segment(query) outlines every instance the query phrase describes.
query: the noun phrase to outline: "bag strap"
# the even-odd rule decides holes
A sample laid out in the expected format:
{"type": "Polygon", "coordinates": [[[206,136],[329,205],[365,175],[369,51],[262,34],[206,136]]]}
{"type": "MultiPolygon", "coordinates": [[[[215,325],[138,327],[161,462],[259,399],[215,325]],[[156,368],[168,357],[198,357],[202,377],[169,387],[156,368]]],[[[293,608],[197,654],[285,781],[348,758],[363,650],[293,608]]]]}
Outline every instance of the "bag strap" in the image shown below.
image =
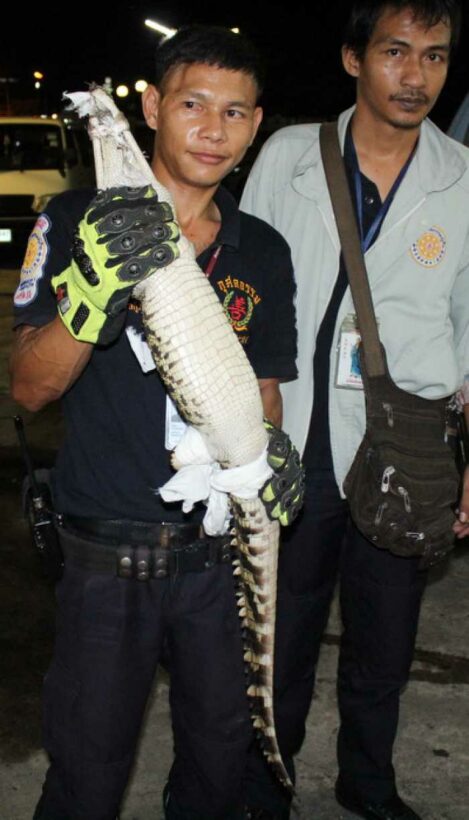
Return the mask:
{"type": "Polygon", "coordinates": [[[343,255],[359,326],[363,351],[363,360],[367,375],[371,377],[384,375],[386,371],[365,263],[360,241],[356,219],[340,146],[336,121],[322,124],[320,128],[320,145],[322,160],[339,235],[343,255]]]}

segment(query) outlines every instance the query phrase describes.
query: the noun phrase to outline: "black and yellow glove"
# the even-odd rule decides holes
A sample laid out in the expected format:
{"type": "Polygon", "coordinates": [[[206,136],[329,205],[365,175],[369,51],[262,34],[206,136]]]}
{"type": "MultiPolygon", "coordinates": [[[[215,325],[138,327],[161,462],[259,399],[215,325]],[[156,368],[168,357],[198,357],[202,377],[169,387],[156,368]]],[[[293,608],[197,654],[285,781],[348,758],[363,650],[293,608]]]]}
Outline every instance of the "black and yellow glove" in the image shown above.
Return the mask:
{"type": "Polygon", "coordinates": [[[260,495],[270,519],[277,519],[282,526],[286,526],[292,523],[297,516],[303,504],[305,491],[305,472],[300,460],[299,454],[286,433],[273,425],[267,420],[263,421],[269,435],[269,440],[267,448],[267,461],[274,471],[273,475],[260,490],[260,495]]]}
{"type": "Polygon", "coordinates": [[[57,297],[59,315],[71,334],[80,341],[102,344],[109,344],[120,334],[125,321],[127,305],[134,286],[157,270],[170,264],[179,254],[177,243],[179,232],[171,206],[165,202],[159,202],[153,187],[146,186],[139,188],[113,188],[99,192],[90,204],[78,226],[73,242],[71,263],[62,273],[52,278],[52,285],[57,297]]]}

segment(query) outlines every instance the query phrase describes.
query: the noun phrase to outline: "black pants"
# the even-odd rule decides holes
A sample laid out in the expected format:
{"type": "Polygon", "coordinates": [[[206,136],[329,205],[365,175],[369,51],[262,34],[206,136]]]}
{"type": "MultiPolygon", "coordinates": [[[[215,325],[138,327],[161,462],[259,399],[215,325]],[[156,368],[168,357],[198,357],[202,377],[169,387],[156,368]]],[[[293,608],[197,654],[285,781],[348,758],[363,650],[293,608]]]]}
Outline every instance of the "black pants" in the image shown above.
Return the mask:
{"type": "MultiPolygon", "coordinates": [[[[302,517],[285,537],[280,560],[275,678],[276,688],[275,713],[280,748],[287,760],[298,752],[304,739],[306,719],[311,701],[322,633],[326,625],[336,580],[340,574],[340,601],[343,624],[338,671],[338,695],[341,723],[338,739],[339,776],[345,786],[374,801],[387,800],[395,791],[392,751],[398,723],[400,691],[407,681],[413,654],[421,600],[427,574],[418,570],[418,559],[399,558],[374,546],[361,536],[350,520],[347,502],[341,499],[332,472],[322,471],[307,475],[306,501],[302,517]]],[[[276,810],[280,817],[288,817],[288,800],[253,749],[248,772],[248,797],[250,804],[276,810]]]]}
{"type": "MultiPolygon", "coordinates": [[[[175,757],[169,776],[168,820],[237,820],[242,817],[243,798],[241,785],[252,733],[245,691],[239,619],[236,609],[231,564],[220,564],[206,570],[148,582],[121,579],[109,573],[91,573],[66,563],[65,573],[57,588],[57,635],[53,659],[44,684],[44,741],[51,760],[41,800],[34,817],[38,820],[115,820],[127,782],[145,707],[165,641],[171,656],[171,703],[175,757]]],[[[154,755],[158,759],[158,744],[155,740],[154,755]]]]}

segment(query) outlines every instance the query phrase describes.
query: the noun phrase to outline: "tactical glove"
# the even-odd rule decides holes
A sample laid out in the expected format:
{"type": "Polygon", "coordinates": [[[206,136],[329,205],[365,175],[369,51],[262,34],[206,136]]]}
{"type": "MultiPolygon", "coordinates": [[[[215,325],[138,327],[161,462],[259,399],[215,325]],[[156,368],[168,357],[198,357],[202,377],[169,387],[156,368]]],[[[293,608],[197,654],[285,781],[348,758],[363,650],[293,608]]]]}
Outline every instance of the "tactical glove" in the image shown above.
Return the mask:
{"type": "Polygon", "coordinates": [[[298,514],[303,504],[305,489],[305,474],[298,452],[285,432],[277,428],[265,419],[264,423],[269,435],[269,440],[267,448],[267,461],[274,471],[273,475],[260,490],[260,495],[270,519],[278,519],[280,524],[284,526],[291,524],[298,514]]]}
{"type": "Polygon", "coordinates": [[[179,254],[177,243],[179,232],[171,206],[165,202],[159,202],[153,187],[146,186],[141,188],[113,188],[99,192],[90,204],[78,226],[73,242],[71,263],[61,274],[53,277],[52,285],[57,297],[59,315],[71,334],[80,341],[102,344],[109,344],[120,334],[125,321],[127,306],[133,287],[157,270],[170,264],[179,254]]]}

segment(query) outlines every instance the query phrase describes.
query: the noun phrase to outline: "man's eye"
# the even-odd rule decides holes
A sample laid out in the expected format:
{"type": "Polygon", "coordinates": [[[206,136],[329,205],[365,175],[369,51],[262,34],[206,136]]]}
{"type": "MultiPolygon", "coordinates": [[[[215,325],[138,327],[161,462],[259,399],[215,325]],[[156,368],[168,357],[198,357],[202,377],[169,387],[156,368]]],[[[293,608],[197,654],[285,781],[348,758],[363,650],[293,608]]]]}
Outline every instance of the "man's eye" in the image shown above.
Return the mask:
{"type": "Polygon", "coordinates": [[[400,49],[396,48],[392,48],[387,50],[387,54],[394,57],[395,56],[399,56],[401,52],[400,53],[400,49]]]}
{"type": "Polygon", "coordinates": [[[228,109],[226,113],[228,118],[236,119],[237,118],[241,118],[245,115],[241,111],[234,109],[228,109]]]}
{"type": "Polygon", "coordinates": [[[428,55],[428,59],[432,62],[443,62],[444,60],[443,56],[440,54],[436,53],[432,53],[428,55]]]}
{"type": "Polygon", "coordinates": [[[195,109],[196,107],[196,102],[192,100],[187,100],[183,102],[183,106],[188,109],[195,109]]]}

